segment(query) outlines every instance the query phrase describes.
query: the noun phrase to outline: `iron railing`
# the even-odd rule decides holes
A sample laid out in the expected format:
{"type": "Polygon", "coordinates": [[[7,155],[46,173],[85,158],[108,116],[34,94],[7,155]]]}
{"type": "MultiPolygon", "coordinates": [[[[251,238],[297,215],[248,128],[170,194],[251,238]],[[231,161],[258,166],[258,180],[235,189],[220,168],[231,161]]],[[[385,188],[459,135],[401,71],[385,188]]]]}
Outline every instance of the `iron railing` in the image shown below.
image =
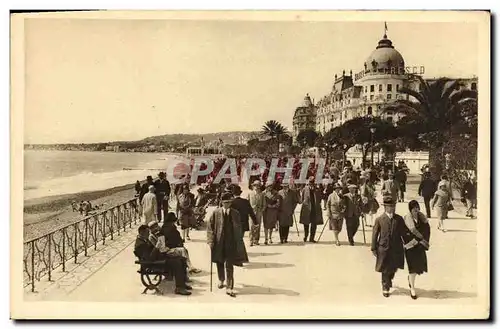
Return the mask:
{"type": "Polygon", "coordinates": [[[31,291],[35,292],[35,282],[47,277],[48,281],[52,281],[52,275],[55,269],[62,267],[62,271],[66,272],[66,262],[71,261],[78,262],[79,257],[86,257],[90,248],[96,250],[98,244],[105,244],[107,239],[112,240],[123,232],[132,227],[132,223],[136,224],[139,219],[139,209],[137,205],[137,199],[133,199],[126,202],[86,217],[79,221],[54,230],[44,235],[30,240],[24,243],[23,271],[24,279],[24,287],[31,285],[31,291]]]}

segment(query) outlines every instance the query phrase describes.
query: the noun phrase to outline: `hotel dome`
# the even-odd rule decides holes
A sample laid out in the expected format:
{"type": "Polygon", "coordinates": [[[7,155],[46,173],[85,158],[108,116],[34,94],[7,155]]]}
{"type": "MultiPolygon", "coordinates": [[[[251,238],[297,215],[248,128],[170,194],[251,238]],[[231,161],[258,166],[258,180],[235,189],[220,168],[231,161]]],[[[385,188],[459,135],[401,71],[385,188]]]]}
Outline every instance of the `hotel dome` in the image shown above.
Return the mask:
{"type": "Polygon", "coordinates": [[[392,41],[387,38],[387,35],[384,34],[383,38],[378,43],[378,45],[374,51],[370,55],[367,59],[364,64],[366,72],[367,71],[375,72],[373,71],[384,72],[387,68],[389,71],[391,67],[399,68],[403,68],[405,66],[403,56],[396,50],[392,44],[392,41]]]}

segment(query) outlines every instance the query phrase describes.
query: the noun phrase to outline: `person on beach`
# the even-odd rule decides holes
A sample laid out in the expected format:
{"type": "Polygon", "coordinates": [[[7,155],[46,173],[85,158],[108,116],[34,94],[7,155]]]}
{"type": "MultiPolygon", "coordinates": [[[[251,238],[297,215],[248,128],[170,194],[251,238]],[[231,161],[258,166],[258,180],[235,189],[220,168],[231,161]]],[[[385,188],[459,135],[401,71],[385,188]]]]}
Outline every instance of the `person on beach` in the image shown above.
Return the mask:
{"type": "Polygon", "coordinates": [[[415,283],[416,275],[420,275],[428,271],[426,252],[429,248],[430,234],[430,226],[426,217],[420,210],[420,206],[416,200],[409,201],[409,213],[404,218],[406,228],[405,233],[402,238],[404,245],[406,259],[409,273],[408,280],[410,291],[411,299],[418,299],[415,290],[415,283]]]}
{"type": "Polygon", "coordinates": [[[261,226],[264,211],[265,207],[265,199],[264,194],[262,191],[262,186],[261,181],[257,180],[252,183],[253,189],[254,190],[250,191],[248,196],[250,204],[256,216],[256,223],[251,223],[250,240],[250,246],[259,245],[261,226]]]}
{"type": "Polygon", "coordinates": [[[147,226],[150,222],[158,220],[157,219],[157,203],[156,198],[155,189],[153,185],[149,185],[148,189],[149,191],[142,198],[141,204],[143,216],[143,221],[147,226]]]}
{"type": "Polygon", "coordinates": [[[190,228],[196,226],[196,219],[194,215],[195,198],[193,194],[190,192],[188,184],[185,184],[182,189],[182,193],[179,194],[177,198],[177,207],[179,210],[179,220],[181,225],[183,241],[190,240],[189,232],[190,228]]]}
{"type": "Polygon", "coordinates": [[[165,260],[168,268],[172,269],[176,287],[175,289],[175,293],[181,295],[192,295],[188,290],[193,289],[187,285],[186,278],[186,267],[185,260],[181,257],[173,257],[159,251],[160,243],[156,244],[153,243],[150,238],[151,234],[148,225],[141,225],[138,229],[138,235],[136,238],[134,249],[134,255],[141,261],[150,261],[165,260]]]}
{"type": "Polygon", "coordinates": [[[287,184],[282,184],[283,187],[278,193],[281,199],[281,207],[278,214],[279,218],[279,229],[280,241],[282,244],[288,242],[289,231],[291,226],[293,226],[294,220],[293,218],[296,207],[299,202],[299,197],[296,190],[287,184]]]}
{"type": "Polygon", "coordinates": [[[375,270],[381,273],[382,283],[382,291],[384,297],[389,297],[392,286],[392,281],[398,269],[404,269],[404,251],[402,237],[405,231],[405,226],[403,218],[395,213],[396,205],[395,198],[394,200],[390,194],[383,197],[383,203],[385,211],[382,215],[376,218],[373,229],[371,246],[371,250],[376,259],[375,270]]]}
{"type": "Polygon", "coordinates": [[[234,266],[243,266],[243,263],[248,263],[248,257],[243,239],[240,216],[237,210],[231,209],[232,195],[226,193],[221,196],[222,206],[216,208],[210,217],[207,232],[207,243],[210,247],[211,251],[211,262],[216,263],[219,282],[218,289],[224,288],[227,277],[226,294],[232,297],[236,297],[234,290],[234,266]]]}
{"type": "Polygon", "coordinates": [[[309,242],[316,244],[315,237],[317,226],[323,224],[323,220],[321,202],[321,191],[316,187],[315,182],[315,176],[310,176],[308,180],[309,184],[304,187],[301,194],[300,203],[301,203],[300,222],[304,227],[304,242],[306,242],[309,236],[309,242]]]}
{"type": "Polygon", "coordinates": [[[158,175],[159,179],[154,182],[155,189],[157,198],[157,204],[158,222],[165,218],[168,212],[170,192],[171,192],[170,184],[166,178],[165,172],[160,172],[158,175]],[[163,209],[163,214],[161,213],[163,209]]]}
{"type": "Polygon", "coordinates": [[[236,185],[233,189],[233,194],[234,192],[235,197],[232,202],[231,207],[239,212],[240,216],[241,224],[242,234],[243,238],[245,233],[250,230],[249,219],[250,217],[253,225],[257,224],[256,216],[250,204],[249,200],[245,199],[241,197],[242,191],[240,186],[236,185]]]}
{"type": "Polygon", "coordinates": [[[344,213],[346,209],[346,205],[342,193],[342,187],[338,182],[333,185],[334,190],[329,196],[327,202],[327,212],[329,220],[329,229],[333,231],[336,245],[340,247],[339,234],[342,229],[344,217],[344,213]]]}

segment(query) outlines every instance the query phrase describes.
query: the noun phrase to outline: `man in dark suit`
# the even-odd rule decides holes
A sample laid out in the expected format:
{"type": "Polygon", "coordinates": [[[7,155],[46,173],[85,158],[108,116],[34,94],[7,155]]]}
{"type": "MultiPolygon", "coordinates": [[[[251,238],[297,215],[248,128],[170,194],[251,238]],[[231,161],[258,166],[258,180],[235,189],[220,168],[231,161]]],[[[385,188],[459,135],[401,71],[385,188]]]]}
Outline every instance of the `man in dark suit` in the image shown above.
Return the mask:
{"type": "Polygon", "coordinates": [[[158,176],[160,178],[154,182],[157,204],[157,211],[158,221],[162,221],[162,218],[166,218],[168,212],[168,208],[170,193],[171,192],[170,183],[166,180],[166,176],[165,172],[160,172],[158,176]],[[163,210],[163,217],[162,214],[162,208],[163,210]]]}
{"type": "Polygon", "coordinates": [[[139,202],[141,202],[144,195],[149,192],[149,186],[153,185],[154,187],[154,184],[152,176],[148,175],[146,179],[146,182],[142,185],[141,190],[139,194],[139,202]]]}
{"type": "Polygon", "coordinates": [[[376,259],[376,265],[375,270],[381,273],[382,281],[383,297],[389,297],[392,286],[392,281],[397,269],[404,269],[404,252],[402,238],[405,232],[405,224],[403,218],[395,213],[395,201],[390,195],[386,195],[383,200],[385,212],[375,220],[372,237],[371,250],[376,259]]]}
{"type": "Polygon", "coordinates": [[[231,209],[232,195],[228,193],[224,193],[221,198],[222,206],[215,209],[210,217],[207,229],[207,243],[211,249],[211,258],[212,262],[216,263],[219,282],[218,288],[221,289],[225,286],[224,283],[227,275],[226,294],[232,297],[236,296],[234,292],[234,266],[241,266],[248,261],[248,257],[242,236],[240,215],[237,210],[231,209]]]}
{"type": "Polygon", "coordinates": [[[181,295],[191,295],[191,292],[187,291],[193,289],[186,284],[186,271],[185,269],[186,265],[184,260],[179,257],[171,257],[164,253],[160,253],[159,249],[150,241],[150,231],[148,225],[141,225],[138,230],[138,235],[135,242],[134,251],[134,255],[142,261],[146,261],[167,260],[167,266],[173,270],[173,274],[176,286],[175,293],[181,295]]]}
{"type": "Polygon", "coordinates": [[[437,189],[436,184],[436,182],[432,179],[431,174],[430,172],[425,172],[423,175],[422,180],[419,186],[418,193],[419,195],[423,197],[424,201],[424,206],[425,204],[427,218],[431,218],[431,211],[430,202],[434,195],[437,189]]]}
{"type": "Polygon", "coordinates": [[[233,193],[235,196],[231,204],[231,208],[237,210],[239,213],[241,222],[242,236],[243,238],[246,231],[249,231],[249,217],[251,218],[254,225],[257,225],[257,221],[256,216],[252,208],[248,199],[241,198],[242,191],[239,185],[235,185],[233,189],[233,193]]]}

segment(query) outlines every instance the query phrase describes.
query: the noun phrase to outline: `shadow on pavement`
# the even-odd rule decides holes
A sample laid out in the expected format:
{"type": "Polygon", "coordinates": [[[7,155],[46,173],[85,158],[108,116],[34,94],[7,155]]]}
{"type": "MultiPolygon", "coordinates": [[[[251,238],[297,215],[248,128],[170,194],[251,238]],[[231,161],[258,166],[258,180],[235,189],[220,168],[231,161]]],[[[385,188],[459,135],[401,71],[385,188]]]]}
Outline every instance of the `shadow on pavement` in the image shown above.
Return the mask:
{"type": "Polygon", "coordinates": [[[285,246],[304,246],[305,243],[302,241],[293,241],[283,244],[278,243],[276,244],[271,245],[273,246],[280,246],[278,247],[285,246]]]}
{"type": "Polygon", "coordinates": [[[261,286],[242,284],[242,288],[241,289],[237,289],[237,294],[240,295],[279,295],[294,296],[298,296],[301,294],[292,290],[275,288],[261,286]]]}
{"type": "Polygon", "coordinates": [[[446,229],[447,232],[478,232],[474,229],[446,229]]]}
{"type": "Polygon", "coordinates": [[[270,256],[281,255],[281,253],[274,252],[270,253],[260,252],[249,252],[247,253],[249,257],[255,257],[266,256],[270,256]]]}
{"type": "Polygon", "coordinates": [[[451,299],[470,298],[477,297],[476,293],[467,292],[463,292],[450,290],[427,290],[419,289],[417,288],[416,290],[418,297],[422,298],[439,299],[451,299]]]}
{"type": "Polygon", "coordinates": [[[249,269],[255,269],[274,268],[278,268],[295,267],[295,265],[293,264],[279,263],[254,262],[250,262],[250,263],[244,265],[244,268],[249,269]]]}

